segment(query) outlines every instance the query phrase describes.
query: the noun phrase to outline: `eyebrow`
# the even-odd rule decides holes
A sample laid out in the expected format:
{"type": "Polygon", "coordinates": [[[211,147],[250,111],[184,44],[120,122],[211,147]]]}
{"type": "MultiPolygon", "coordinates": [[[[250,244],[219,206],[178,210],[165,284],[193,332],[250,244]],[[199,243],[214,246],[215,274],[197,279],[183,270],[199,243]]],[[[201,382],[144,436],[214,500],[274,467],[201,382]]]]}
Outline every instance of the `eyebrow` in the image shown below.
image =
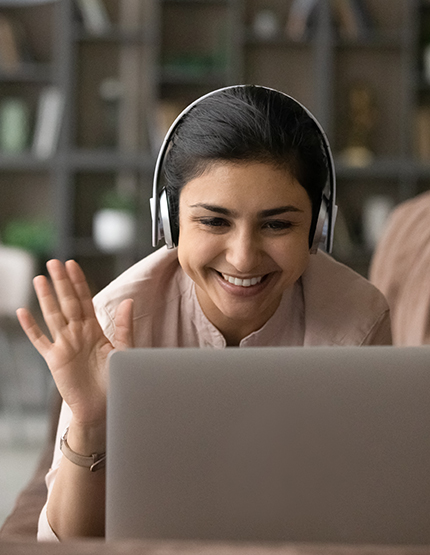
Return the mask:
{"type": "MultiPolygon", "coordinates": [[[[287,205],[283,206],[274,208],[260,211],[258,214],[261,217],[268,217],[283,214],[289,212],[302,213],[302,210],[293,205],[287,205]]],[[[192,208],[202,208],[209,211],[216,213],[221,214],[228,216],[235,216],[238,214],[236,212],[220,206],[203,203],[199,203],[189,206],[192,208]]]]}

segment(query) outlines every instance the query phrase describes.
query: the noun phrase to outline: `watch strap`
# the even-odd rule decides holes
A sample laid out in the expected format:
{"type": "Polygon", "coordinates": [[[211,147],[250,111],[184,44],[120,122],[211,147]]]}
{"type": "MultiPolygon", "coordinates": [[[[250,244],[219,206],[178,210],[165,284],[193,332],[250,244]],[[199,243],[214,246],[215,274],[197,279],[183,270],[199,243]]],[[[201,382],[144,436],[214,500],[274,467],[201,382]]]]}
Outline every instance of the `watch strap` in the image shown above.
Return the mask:
{"type": "Polygon", "coordinates": [[[67,439],[69,428],[67,427],[64,432],[60,440],[60,449],[64,456],[73,463],[79,466],[87,468],[92,472],[94,472],[105,467],[106,463],[106,453],[94,453],[89,456],[85,456],[77,453],[72,450],[68,444],[67,439]]]}

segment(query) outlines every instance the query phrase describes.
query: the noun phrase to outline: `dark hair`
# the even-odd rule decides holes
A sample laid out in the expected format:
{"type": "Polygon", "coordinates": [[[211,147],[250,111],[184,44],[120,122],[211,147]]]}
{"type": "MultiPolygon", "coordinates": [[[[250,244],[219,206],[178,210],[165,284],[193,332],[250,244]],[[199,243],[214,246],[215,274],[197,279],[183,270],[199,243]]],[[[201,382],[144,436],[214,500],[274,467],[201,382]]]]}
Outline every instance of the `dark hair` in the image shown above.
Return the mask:
{"type": "Polygon", "coordinates": [[[313,217],[310,235],[311,244],[321,203],[322,195],[328,176],[328,162],[320,130],[310,115],[295,101],[282,93],[263,87],[249,85],[235,87],[222,90],[200,101],[182,118],[173,134],[164,164],[164,182],[174,225],[178,225],[178,208],[180,191],[189,181],[203,174],[211,164],[220,161],[269,163],[288,170],[306,190],[311,201],[313,217]]]}

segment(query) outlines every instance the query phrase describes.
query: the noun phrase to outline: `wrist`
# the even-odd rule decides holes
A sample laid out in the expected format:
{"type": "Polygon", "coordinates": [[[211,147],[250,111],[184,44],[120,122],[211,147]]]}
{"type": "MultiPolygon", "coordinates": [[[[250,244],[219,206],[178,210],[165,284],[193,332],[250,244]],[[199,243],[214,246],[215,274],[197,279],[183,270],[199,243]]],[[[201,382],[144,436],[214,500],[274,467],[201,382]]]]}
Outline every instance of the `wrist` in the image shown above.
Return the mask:
{"type": "Polygon", "coordinates": [[[95,452],[90,455],[83,455],[72,450],[69,445],[67,439],[68,437],[69,427],[66,427],[65,431],[64,431],[60,441],[60,449],[63,454],[69,461],[78,466],[89,469],[92,473],[105,467],[106,461],[106,452],[104,451],[100,453],[95,452]]]}
{"type": "Polygon", "coordinates": [[[72,418],[68,427],[67,436],[67,442],[69,447],[75,452],[86,456],[90,456],[94,453],[104,453],[106,450],[106,422],[105,420],[98,423],[84,424],[78,422],[72,418]]]}

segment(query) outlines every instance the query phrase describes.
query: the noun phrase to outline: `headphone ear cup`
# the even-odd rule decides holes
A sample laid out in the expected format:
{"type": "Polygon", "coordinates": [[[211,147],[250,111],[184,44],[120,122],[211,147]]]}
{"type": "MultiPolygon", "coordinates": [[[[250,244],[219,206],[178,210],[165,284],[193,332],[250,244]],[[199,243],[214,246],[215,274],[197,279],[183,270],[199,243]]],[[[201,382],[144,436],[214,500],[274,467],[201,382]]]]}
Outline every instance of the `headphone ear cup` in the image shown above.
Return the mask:
{"type": "Polygon", "coordinates": [[[328,203],[325,195],[323,195],[319,212],[317,220],[314,234],[310,251],[311,254],[315,254],[317,251],[319,246],[323,244],[327,252],[328,251],[327,240],[328,230],[329,224],[328,203]]]}
{"type": "Polygon", "coordinates": [[[168,249],[172,249],[176,247],[178,242],[178,232],[174,223],[172,219],[168,194],[164,187],[160,194],[159,205],[160,215],[159,213],[161,237],[164,237],[165,243],[168,249]]]}

